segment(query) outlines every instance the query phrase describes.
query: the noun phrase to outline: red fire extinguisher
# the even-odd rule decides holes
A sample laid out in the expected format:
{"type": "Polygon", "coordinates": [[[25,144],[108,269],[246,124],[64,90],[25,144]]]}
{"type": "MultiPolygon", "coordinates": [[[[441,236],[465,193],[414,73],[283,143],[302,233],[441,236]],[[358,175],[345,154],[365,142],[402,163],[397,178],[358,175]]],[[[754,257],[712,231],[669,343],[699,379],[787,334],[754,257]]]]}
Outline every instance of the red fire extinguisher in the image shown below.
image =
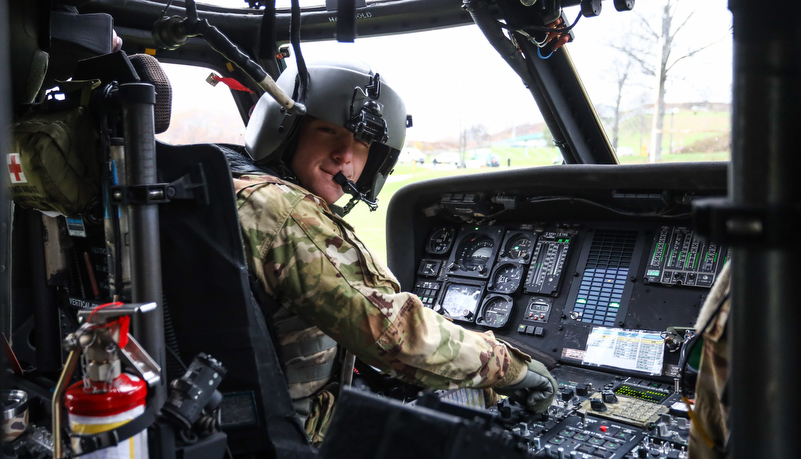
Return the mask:
{"type": "MultiPolygon", "coordinates": [[[[70,428],[73,436],[72,449],[77,452],[81,451],[80,436],[93,435],[115,429],[145,413],[148,381],[142,377],[122,372],[120,354],[132,339],[128,334],[130,306],[118,302],[96,307],[80,330],[72,335],[72,348],[80,353],[80,361],[83,372],[83,379],[66,389],[64,405],[67,409],[70,428]],[[109,308],[99,315],[94,315],[102,308],[109,308]],[[118,308],[118,312],[109,311],[118,308]]],[[[147,430],[142,428],[138,433],[111,446],[84,455],[88,459],[148,459],[147,430]]],[[[70,360],[76,360],[71,354],[70,360]]]]}
{"type": "MultiPolygon", "coordinates": [[[[73,433],[80,435],[93,434],[114,429],[144,413],[147,385],[143,380],[135,376],[122,373],[109,383],[90,380],[88,384],[84,381],[80,381],[67,388],[65,404],[68,411],[70,428],[73,433]]],[[[122,458],[147,458],[147,429],[112,448],[117,450],[113,457],[122,458]]],[[[92,454],[99,458],[107,457],[108,451],[103,450],[92,454]]]]}

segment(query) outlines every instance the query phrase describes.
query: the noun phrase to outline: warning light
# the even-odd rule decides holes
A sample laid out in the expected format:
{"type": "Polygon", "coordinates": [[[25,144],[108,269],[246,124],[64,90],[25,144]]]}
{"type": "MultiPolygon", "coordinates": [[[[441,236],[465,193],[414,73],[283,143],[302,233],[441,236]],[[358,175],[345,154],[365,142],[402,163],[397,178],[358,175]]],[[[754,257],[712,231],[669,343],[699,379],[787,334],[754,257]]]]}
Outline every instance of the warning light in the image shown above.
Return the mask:
{"type": "Polygon", "coordinates": [[[577,303],[586,304],[588,300],[581,298],[576,300],[577,303]]]}
{"type": "Polygon", "coordinates": [[[609,307],[618,308],[620,307],[620,304],[615,302],[613,303],[609,303],[609,307]]]}

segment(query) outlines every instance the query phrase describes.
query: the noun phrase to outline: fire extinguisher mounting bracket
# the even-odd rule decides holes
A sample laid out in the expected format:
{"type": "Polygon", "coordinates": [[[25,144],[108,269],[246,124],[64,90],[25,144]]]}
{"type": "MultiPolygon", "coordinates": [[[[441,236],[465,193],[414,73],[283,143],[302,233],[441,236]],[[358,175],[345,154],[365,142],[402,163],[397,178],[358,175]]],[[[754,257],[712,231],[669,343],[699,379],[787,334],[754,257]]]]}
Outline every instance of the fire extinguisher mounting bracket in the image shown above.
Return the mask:
{"type": "Polygon", "coordinates": [[[148,407],[142,414],[130,421],[114,429],[90,435],[70,435],[70,439],[77,440],[73,453],[75,457],[91,453],[95,451],[117,445],[147,428],[155,422],[157,418],[157,410],[153,407],[148,407]]]}
{"type": "Polygon", "coordinates": [[[155,361],[141,346],[133,337],[129,335],[128,341],[124,347],[119,349],[121,356],[127,367],[133,371],[148,384],[149,387],[154,387],[160,383],[160,367],[155,361]]]}
{"type": "Polygon", "coordinates": [[[145,313],[156,309],[156,302],[150,302],[148,303],[120,303],[110,307],[82,310],[78,312],[79,321],[82,323],[88,322],[91,317],[92,324],[97,324],[104,323],[109,320],[124,316],[129,316],[138,313],[145,313]]]}

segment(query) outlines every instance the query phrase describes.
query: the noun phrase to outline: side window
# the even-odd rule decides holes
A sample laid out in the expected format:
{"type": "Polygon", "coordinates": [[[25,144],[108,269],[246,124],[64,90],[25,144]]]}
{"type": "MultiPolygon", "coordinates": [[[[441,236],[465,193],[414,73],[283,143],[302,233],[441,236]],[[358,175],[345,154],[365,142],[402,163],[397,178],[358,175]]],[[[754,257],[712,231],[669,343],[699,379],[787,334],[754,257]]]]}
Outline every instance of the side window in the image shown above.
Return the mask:
{"type": "Polygon", "coordinates": [[[245,127],[229,89],[223,83],[213,87],[205,81],[213,70],[207,68],[175,64],[161,64],[172,85],[172,111],[170,127],[167,131],[155,137],[160,141],[175,145],[203,143],[221,143],[244,144],[244,135],[245,127]]]}
{"type": "MultiPolygon", "coordinates": [[[[731,153],[732,36],[731,29],[731,14],[722,0],[710,0],[703,2],[674,2],[670,8],[664,7],[665,2],[639,2],[631,13],[607,14],[581,22],[576,28],[576,40],[567,46],[621,164],[632,163],[729,160],[731,153]],[[662,47],[666,36],[670,37],[669,46],[662,47]]],[[[567,16],[573,18],[576,10],[572,8],[567,16]]]]}

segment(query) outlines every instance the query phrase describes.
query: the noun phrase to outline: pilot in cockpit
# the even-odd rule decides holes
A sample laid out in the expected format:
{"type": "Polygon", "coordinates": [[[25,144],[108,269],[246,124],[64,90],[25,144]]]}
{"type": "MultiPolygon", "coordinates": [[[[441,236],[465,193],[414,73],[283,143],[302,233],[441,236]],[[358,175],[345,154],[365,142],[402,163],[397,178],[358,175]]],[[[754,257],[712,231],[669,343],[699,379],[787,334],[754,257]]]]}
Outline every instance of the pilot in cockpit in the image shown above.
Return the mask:
{"type": "Polygon", "coordinates": [[[332,413],[341,367],[337,352],[342,347],[366,363],[405,381],[431,389],[494,388],[500,393],[514,397],[531,410],[544,411],[550,405],[558,386],[543,364],[494,337],[493,332],[477,333],[460,327],[422,304],[416,295],[400,291],[399,282],[359,239],[334,204],[347,191],[355,196],[346,210],[360,199],[372,206],[404,143],[407,118],[404,102],[384,78],[363,62],[341,61],[308,63],[308,85],[299,84],[298,70],[287,69],[276,82],[280,88],[307,106],[305,116],[292,115],[268,95],[262,97],[253,111],[246,133],[246,149],[256,164],[242,173],[233,167],[238,209],[250,270],[274,306],[265,308],[276,334],[291,399],[313,443],[321,443],[332,413]]]}

